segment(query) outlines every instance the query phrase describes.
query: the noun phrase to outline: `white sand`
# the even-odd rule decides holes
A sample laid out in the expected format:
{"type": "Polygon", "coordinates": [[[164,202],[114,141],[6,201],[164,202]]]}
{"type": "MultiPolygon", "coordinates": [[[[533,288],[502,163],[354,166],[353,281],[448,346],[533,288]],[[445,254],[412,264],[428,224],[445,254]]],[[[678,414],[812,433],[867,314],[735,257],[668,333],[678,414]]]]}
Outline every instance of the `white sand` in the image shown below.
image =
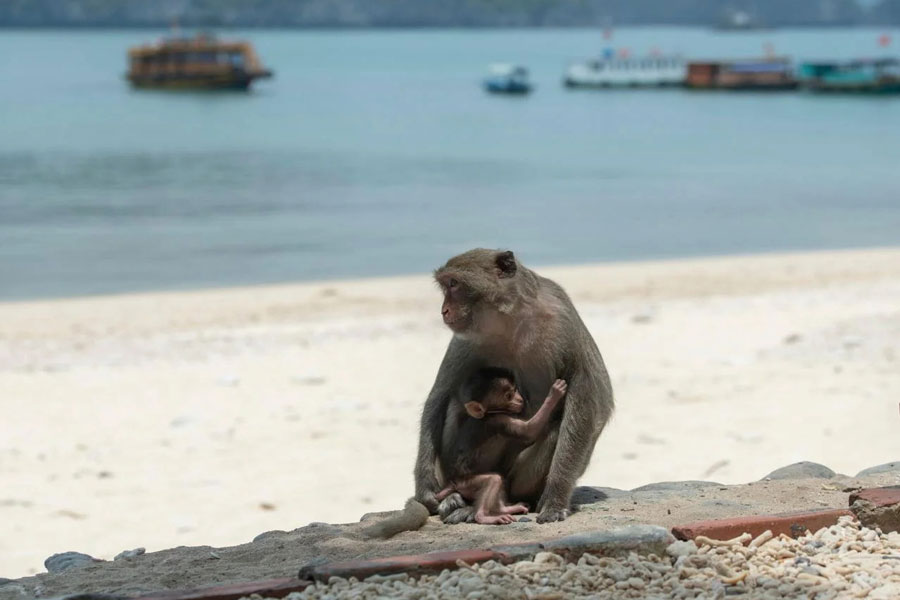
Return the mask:
{"type": "MultiPolygon", "coordinates": [[[[363,512],[398,508],[411,493],[419,411],[450,335],[439,322],[439,294],[426,276],[346,282],[0,304],[0,577],[15,577],[42,571],[42,560],[56,551],[77,550],[103,558],[140,545],[152,550],[181,545],[233,545],[268,529],[291,529],[312,521],[355,522],[363,512]]],[[[659,480],[706,479],[732,484],[760,478],[773,469],[798,460],[818,461],[850,476],[865,467],[900,458],[900,248],[537,269],[567,288],[606,358],[618,400],[618,412],[597,447],[585,484],[629,488],[659,480]]]]}

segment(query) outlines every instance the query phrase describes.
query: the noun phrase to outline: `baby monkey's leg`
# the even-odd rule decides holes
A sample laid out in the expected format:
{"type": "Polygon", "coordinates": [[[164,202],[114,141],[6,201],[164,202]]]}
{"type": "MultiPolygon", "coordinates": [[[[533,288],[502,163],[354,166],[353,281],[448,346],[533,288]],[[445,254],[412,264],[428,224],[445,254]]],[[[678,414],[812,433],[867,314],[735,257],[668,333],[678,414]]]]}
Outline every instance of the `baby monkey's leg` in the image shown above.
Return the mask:
{"type": "Polygon", "coordinates": [[[434,495],[437,501],[441,501],[450,494],[458,490],[451,484],[446,487],[434,495]]]}
{"type": "Polygon", "coordinates": [[[502,495],[502,479],[499,474],[493,473],[474,476],[471,480],[473,485],[478,486],[478,491],[475,497],[475,521],[484,524],[507,524],[513,522],[513,518],[508,514],[503,514],[502,495]]]}

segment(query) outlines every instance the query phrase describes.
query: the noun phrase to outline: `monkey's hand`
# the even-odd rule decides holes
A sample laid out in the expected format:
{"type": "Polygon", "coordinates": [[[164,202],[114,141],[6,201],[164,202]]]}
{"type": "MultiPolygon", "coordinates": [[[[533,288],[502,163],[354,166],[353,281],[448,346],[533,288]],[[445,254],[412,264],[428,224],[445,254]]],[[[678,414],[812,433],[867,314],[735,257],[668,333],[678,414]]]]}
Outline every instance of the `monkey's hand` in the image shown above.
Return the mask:
{"type": "Polygon", "coordinates": [[[547,399],[548,402],[556,403],[564,397],[568,388],[566,381],[558,378],[552,385],[549,393],[547,399]]]}
{"type": "Polygon", "coordinates": [[[439,503],[437,499],[434,491],[428,490],[420,490],[415,494],[415,499],[424,505],[428,510],[430,514],[436,514],[438,511],[438,507],[439,503]]]}

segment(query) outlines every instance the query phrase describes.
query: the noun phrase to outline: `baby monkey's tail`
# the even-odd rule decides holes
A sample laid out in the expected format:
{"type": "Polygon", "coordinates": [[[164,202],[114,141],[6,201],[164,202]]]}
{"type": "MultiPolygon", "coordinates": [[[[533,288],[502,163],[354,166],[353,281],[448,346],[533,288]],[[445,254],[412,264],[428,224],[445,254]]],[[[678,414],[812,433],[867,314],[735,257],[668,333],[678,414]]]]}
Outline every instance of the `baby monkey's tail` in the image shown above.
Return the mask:
{"type": "Polygon", "coordinates": [[[401,532],[417,530],[423,526],[429,517],[429,511],[424,505],[413,498],[410,498],[403,509],[380,521],[364,529],[362,533],[365,537],[387,539],[401,532]]]}

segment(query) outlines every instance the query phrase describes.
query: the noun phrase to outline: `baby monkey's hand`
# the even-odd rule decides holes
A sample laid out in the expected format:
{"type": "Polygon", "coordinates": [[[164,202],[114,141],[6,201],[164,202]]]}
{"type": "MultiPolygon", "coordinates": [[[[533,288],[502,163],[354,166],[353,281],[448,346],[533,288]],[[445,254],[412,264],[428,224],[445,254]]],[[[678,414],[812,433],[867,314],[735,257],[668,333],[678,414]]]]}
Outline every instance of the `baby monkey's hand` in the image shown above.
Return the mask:
{"type": "Polygon", "coordinates": [[[557,402],[566,395],[567,388],[567,382],[561,379],[557,379],[552,385],[547,400],[553,402],[557,402]]]}

